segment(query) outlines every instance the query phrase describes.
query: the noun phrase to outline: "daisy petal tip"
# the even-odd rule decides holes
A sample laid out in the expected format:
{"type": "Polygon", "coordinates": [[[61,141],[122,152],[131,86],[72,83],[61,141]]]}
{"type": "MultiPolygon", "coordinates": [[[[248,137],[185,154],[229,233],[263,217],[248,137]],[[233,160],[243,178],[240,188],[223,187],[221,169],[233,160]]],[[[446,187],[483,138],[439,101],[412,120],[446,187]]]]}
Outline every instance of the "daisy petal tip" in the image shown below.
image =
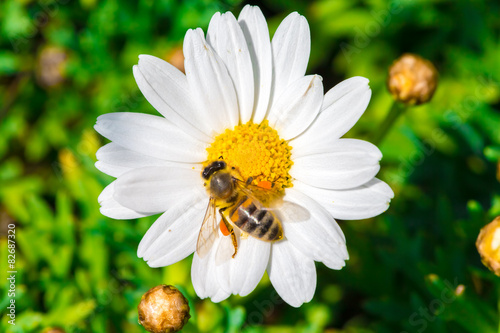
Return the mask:
{"type": "Polygon", "coordinates": [[[139,56],[138,65],[137,63],[138,69],[152,62],[152,59],[153,57],[149,55],[142,54],[139,56]]]}
{"type": "Polygon", "coordinates": [[[194,29],[196,30],[191,29],[187,31],[184,40],[183,46],[183,50],[185,58],[185,62],[193,59],[197,57],[202,54],[206,51],[210,50],[211,48],[205,40],[205,36],[201,28],[194,29]]]}
{"type": "MultiPolygon", "coordinates": [[[[101,170],[102,164],[102,162],[100,161],[98,156],[96,152],[96,156],[97,160],[94,164],[95,168],[101,171],[103,170],[101,170]]],[[[99,200],[98,201],[100,204],[99,200]]]]}
{"type": "Polygon", "coordinates": [[[143,254],[141,250],[141,256],[139,256],[139,258],[143,258],[147,263],[149,267],[154,268],[159,268],[168,266],[173,264],[177,261],[170,256],[161,255],[159,256],[154,253],[148,253],[148,249],[151,252],[151,247],[149,247],[145,249],[144,253],[143,254]]]}
{"type": "Polygon", "coordinates": [[[164,265],[161,261],[160,263],[158,260],[150,260],[146,261],[149,267],[154,268],[158,268],[163,267],[168,265],[164,265]]]}
{"type": "Polygon", "coordinates": [[[232,20],[236,21],[236,18],[232,12],[229,11],[220,15],[223,20],[228,21],[232,21],[232,20]]]}
{"type": "Polygon", "coordinates": [[[104,136],[103,133],[105,129],[104,128],[103,123],[104,119],[100,117],[104,116],[102,115],[97,118],[96,122],[93,127],[95,131],[101,135],[102,136],[104,136]]]}
{"type": "Polygon", "coordinates": [[[253,16],[254,18],[258,17],[262,17],[265,20],[262,12],[259,6],[258,6],[247,4],[242,10],[239,15],[238,20],[242,20],[247,19],[253,16]]]}
{"type": "Polygon", "coordinates": [[[299,15],[300,23],[303,24],[307,25],[307,29],[309,27],[308,22],[306,17],[297,13],[299,15]]]}
{"type": "Polygon", "coordinates": [[[370,82],[368,78],[361,76],[355,76],[348,79],[349,80],[356,83],[356,84],[361,85],[369,85],[369,81],[370,82]]]}
{"type": "Polygon", "coordinates": [[[101,207],[99,207],[99,211],[102,215],[107,217],[111,219],[119,219],[120,216],[117,216],[117,215],[113,213],[113,209],[101,204],[101,207]]]}
{"type": "Polygon", "coordinates": [[[144,71],[147,72],[148,67],[152,67],[156,69],[154,70],[157,71],[157,67],[161,67],[160,68],[164,65],[165,61],[163,59],[150,55],[145,54],[141,54],[138,61],[137,68],[136,70],[140,70],[142,67],[141,75],[144,71]]]}
{"type": "Polygon", "coordinates": [[[195,37],[195,30],[191,29],[188,29],[185,34],[184,40],[183,43],[183,49],[185,56],[186,60],[189,54],[188,50],[189,52],[193,47],[193,40],[195,37]]]}
{"type": "Polygon", "coordinates": [[[108,217],[108,215],[107,215],[103,206],[102,205],[99,209],[100,213],[104,216],[108,217]]]}
{"type": "Polygon", "coordinates": [[[308,303],[307,302],[298,300],[297,301],[293,300],[295,301],[287,301],[287,303],[291,306],[295,308],[300,308],[304,303],[308,303]]]}
{"type": "MultiPolygon", "coordinates": [[[[199,28],[197,28],[193,30],[193,33],[199,37],[204,40],[204,35],[205,37],[203,29],[199,28]]],[[[219,14],[220,16],[220,13],[219,14]]]]}
{"type": "Polygon", "coordinates": [[[370,87],[368,84],[362,83],[362,84],[357,87],[356,86],[359,101],[365,110],[368,105],[371,98],[372,92],[370,87]]]}
{"type": "MultiPolygon", "coordinates": [[[[137,82],[138,82],[143,79],[143,74],[141,72],[138,64],[134,65],[133,64],[132,71],[133,75],[136,81],[137,82]]],[[[139,64],[141,62],[140,58],[139,60],[139,64]]]]}
{"type": "Polygon", "coordinates": [[[325,266],[326,266],[330,269],[335,270],[342,270],[345,266],[346,265],[344,261],[340,262],[338,262],[332,263],[324,262],[325,266]]]}
{"type": "Polygon", "coordinates": [[[303,305],[310,302],[312,299],[314,295],[314,293],[311,294],[306,296],[304,295],[301,297],[297,295],[294,295],[290,297],[284,297],[287,299],[284,299],[286,303],[295,308],[299,308],[303,305]]]}
{"type": "Polygon", "coordinates": [[[389,205],[391,201],[394,197],[395,196],[394,192],[390,186],[387,183],[383,182],[384,185],[382,189],[384,195],[388,198],[387,203],[389,205]]]}
{"type": "Polygon", "coordinates": [[[227,299],[230,295],[230,294],[223,292],[218,292],[218,293],[210,298],[212,302],[217,303],[219,303],[227,299]]]}
{"type": "Polygon", "coordinates": [[[149,260],[143,256],[139,256],[139,258],[141,258],[146,262],[149,267],[154,268],[158,268],[158,266],[153,265],[151,260],[149,260]]]}
{"type": "Polygon", "coordinates": [[[383,157],[383,155],[380,149],[374,144],[368,141],[365,141],[366,148],[366,152],[375,160],[378,162],[376,163],[380,162],[383,157]]]}
{"type": "Polygon", "coordinates": [[[220,12],[215,12],[212,16],[211,20],[217,19],[221,17],[221,16],[225,16],[223,15],[227,13],[220,14],[222,13],[220,12]]]}
{"type": "Polygon", "coordinates": [[[366,92],[365,95],[365,99],[366,97],[368,101],[371,99],[372,91],[370,86],[368,84],[367,86],[366,92]]]}
{"type": "Polygon", "coordinates": [[[147,258],[145,258],[145,254],[146,254],[148,248],[147,247],[144,241],[144,236],[139,243],[138,247],[137,248],[137,257],[139,258],[143,258],[146,262],[147,260],[147,258]]]}
{"type": "Polygon", "coordinates": [[[102,114],[104,115],[99,115],[96,119],[96,124],[95,122],[94,128],[100,124],[105,118],[106,114],[102,114]]]}

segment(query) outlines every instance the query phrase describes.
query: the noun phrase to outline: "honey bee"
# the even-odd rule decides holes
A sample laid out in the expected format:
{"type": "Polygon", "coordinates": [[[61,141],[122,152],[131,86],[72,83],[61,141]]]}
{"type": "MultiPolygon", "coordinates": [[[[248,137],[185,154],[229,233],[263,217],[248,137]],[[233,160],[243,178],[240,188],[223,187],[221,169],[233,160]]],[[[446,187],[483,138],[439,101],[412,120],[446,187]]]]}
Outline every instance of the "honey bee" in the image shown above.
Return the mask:
{"type": "Polygon", "coordinates": [[[199,233],[196,250],[200,258],[204,257],[210,250],[212,245],[219,234],[218,227],[224,236],[230,235],[234,249],[233,259],[237,253],[239,247],[235,233],[235,228],[251,236],[263,241],[272,242],[277,241],[283,238],[283,229],[279,218],[260,201],[258,197],[263,198],[266,191],[272,191],[259,186],[251,185],[251,178],[246,181],[239,179],[234,167],[230,168],[224,160],[218,160],[209,164],[202,172],[202,176],[205,181],[205,186],[210,194],[209,204],[199,233]],[[222,221],[217,225],[217,209],[221,215],[222,221]]]}

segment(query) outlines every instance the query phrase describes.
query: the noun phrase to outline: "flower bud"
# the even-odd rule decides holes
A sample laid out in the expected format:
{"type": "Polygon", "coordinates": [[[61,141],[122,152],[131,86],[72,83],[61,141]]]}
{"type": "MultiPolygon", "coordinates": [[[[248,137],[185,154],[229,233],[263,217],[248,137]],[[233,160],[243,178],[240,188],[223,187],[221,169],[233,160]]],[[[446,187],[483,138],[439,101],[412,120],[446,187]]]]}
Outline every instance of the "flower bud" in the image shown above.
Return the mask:
{"type": "Polygon", "coordinates": [[[437,70],[431,62],[417,55],[408,53],[395,60],[389,69],[389,75],[387,83],[388,88],[394,99],[409,105],[418,105],[428,102],[432,97],[437,87],[438,75],[437,70]]]}
{"type": "Polygon", "coordinates": [[[481,229],[478,237],[476,242],[476,246],[481,257],[483,264],[487,267],[498,276],[500,276],[500,215],[490,223],[481,229]]]}
{"type": "Polygon", "coordinates": [[[190,318],[189,312],[190,310],[188,302],[179,290],[172,286],[166,285],[159,285],[146,292],[142,297],[138,307],[139,323],[148,331],[154,333],[167,333],[180,331],[190,318]]]}
{"type": "Polygon", "coordinates": [[[40,85],[44,87],[54,87],[60,85],[64,81],[68,56],[67,52],[62,48],[51,46],[47,46],[42,49],[37,59],[36,72],[36,77],[40,85]]]}

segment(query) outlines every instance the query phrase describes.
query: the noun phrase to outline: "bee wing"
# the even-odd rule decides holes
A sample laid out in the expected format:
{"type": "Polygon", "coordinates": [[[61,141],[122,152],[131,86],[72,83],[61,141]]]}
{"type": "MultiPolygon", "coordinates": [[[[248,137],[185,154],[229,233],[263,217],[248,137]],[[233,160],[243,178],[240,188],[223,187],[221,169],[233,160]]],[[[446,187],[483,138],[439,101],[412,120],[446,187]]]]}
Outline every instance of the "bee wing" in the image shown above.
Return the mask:
{"type": "MultiPolygon", "coordinates": [[[[215,257],[215,262],[216,266],[223,264],[232,258],[235,251],[232,241],[231,237],[222,237],[216,252],[215,257]]],[[[240,239],[240,233],[238,228],[234,227],[233,231],[237,240],[237,244],[241,244],[240,239]]]]}
{"type": "MultiPolygon", "coordinates": [[[[251,198],[256,201],[262,206],[262,202],[264,202],[275,194],[277,190],[265,188],[252,184],[248,184],[240,179],[234,178],[236,181],[236,185],[240,191],[244,193],[251,198]]],[[[263,207],[258,207],[261,208],[263,207]]]]}
{"type": "Polygon", "coordinates": [[[260,205],[258,208],[272,211],[281,215],[287,216],[287,222],[299,222],[308,220],[310,217],[310,212],[304,207],[292,202],[280,199],[276,200],[269,205],[263,205],[262,202],[277,192],[273,188],[269,189],[250,184],[247,184],[241,180],[236,179],[236,183],[239,189],[248,196],[253,199],[256,204],[260,205]],[[285,214],[279,213],[281,212],[285,212],[285,214]]]}
{"type": "Polygon", "coordinates": [[[288,223],[293,222],[301,222],[306,221],[310,219],[310,212],[304,207],[296,203],[288,201],[283,200],[278,204],[269,209],[274,211],[282,220],[288,223]]]}
{"type": "Polygon", "coordinates": [[[276,191],[272,188],[268,188],[262,187],[255,185],[251,184],[247,184],[247,182],[237,178],[233,177],[234,181],[235,180],[238,187],[244,189],[248,189],[252,191],[258,192],[262,192],[266,193],[266,192],[270,193],[274,193],[276,191]]]}
{"type": "Polygon", "coordinates": [[[209,252],[214,242],[218,236],[217,220],[216,211],[215,198],[211,197],[209,202],[203,222],[199,232],[197,243],[196,251],[199,257],[202,258],[206,256],[209,252]]]}

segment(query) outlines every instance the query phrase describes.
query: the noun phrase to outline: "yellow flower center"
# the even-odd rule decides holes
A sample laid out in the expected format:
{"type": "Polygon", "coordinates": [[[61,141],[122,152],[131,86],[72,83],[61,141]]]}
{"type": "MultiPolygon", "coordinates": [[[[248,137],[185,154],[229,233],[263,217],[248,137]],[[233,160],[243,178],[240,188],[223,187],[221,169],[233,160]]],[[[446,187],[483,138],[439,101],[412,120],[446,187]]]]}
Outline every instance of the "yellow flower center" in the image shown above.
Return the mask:
{"type": "Polygon", "coordinates": [[[285,188],[292,186],[291,177],[288,173],[293,163],[291,160],[291,151],[292,147],[284,140],[280,138],[276,130],[270,127],[267,120],[258,125],[251,122],[242,125],[238,125],[233,129],[228,129],[223,133],[217,136],[211,146],[207,148],[208,156],[207,164],[215,160],[222,159],[231,167],[234,167],[245,181],[251,177],[253,178],[252,184],[259,186],[263,184],[272,184],[273,189],[281,194],[285,188]]]}

